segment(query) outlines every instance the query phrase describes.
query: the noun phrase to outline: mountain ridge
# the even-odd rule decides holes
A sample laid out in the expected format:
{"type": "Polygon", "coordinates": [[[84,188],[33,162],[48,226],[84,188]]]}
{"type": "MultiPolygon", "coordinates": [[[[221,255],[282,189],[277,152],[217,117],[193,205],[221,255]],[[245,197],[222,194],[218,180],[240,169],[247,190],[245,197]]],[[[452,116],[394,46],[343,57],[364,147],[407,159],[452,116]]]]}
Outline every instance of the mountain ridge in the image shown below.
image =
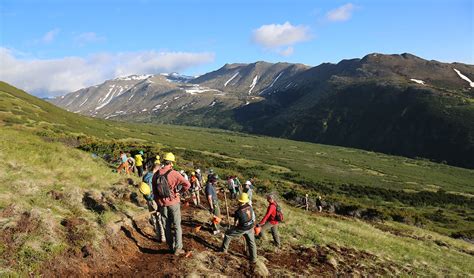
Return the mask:
{"type": "Polygon", "coordinates": [[[371,53],[361,58],[345,59],[337,63],[324,63],[314,67],[309,67],[302,64],[257,62],[227,64],[216,70],[194,78],[170,80],[169,76],[154,75],[138,80],[116,81],[129,83],[114,84],[107,81],[97,87],[90,87],[50,101],[61,107],[90,116],[127,121],[165,123],[221,128],[306,141],[347,146],[413,157],[424,157],[466,167],[474,167],[468,156],[474,153],[474,117],[473,112],[474,98],[474,66],[460,63],[445,63],[424,59],[409,53],[387,55],[378,53],[371,53]],[[86,94],[92,101],[86,105],[86,94]],[[373,115],[386,122],[377,122],[373,115]],[[350,103],[343,99],[352,99],[350,103]]]}

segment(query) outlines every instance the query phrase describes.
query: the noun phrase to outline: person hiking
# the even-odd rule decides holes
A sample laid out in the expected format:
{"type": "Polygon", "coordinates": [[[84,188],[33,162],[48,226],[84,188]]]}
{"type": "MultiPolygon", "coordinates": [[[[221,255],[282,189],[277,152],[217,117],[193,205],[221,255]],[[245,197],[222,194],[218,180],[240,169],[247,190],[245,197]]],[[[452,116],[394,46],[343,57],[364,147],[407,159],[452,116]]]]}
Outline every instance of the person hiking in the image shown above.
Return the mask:
{"type": "Polygon", "coordinates": [[[128,154],[128,158],[127,161],[129,165],[129,172],[131,172],[135,173],[136,172],[135,169],[135,164],[136,162],[134,158],[129,155],[131,154],[128,154]]]}
{"type": "Polygon", "coordinates": [[[153,176],[152,183],[153,195],[158,205],[165,224],[165,233],[166,241],[170,250],[176,255],[184,254],[183,248],[181,220],[180,195],[188,190],[191,185],[180,173],[172,169],[176,160],[174,154],[170,152],[164,155],[163,160],[164,166],[159,169],[153,176]],[[181,191],[177,191],[178,184],[182,186],[181,191]]]}
{"type": "Polygon", "coordinates": [[[151,175],[145,175],[146,179],[141,182],[139,186],[139,190],[143,195],[147,203],[147,206],[150,213],[150,223],[153,227],[155,231],[157,239],[162,242],[166,242],[164,227],[161,215],[159,211],[159,208],[157,204],[154,200],[154,196],[151,190],[151,183],[152,177],[154,172],[158,171],[159,167],[148,172],[151,175]]]}
{"type": "Polygon", "coordinates": [[[242,190],[242,185],[238,177],[236,176],[233,177],[233,179],[236,193],[237,191],[239,195],[243,193],[242,190]]]}
{"type": "Polygon", "coordinates": [[[232,176],[228,176],[227,179],[227,185],[229,192],[230,190],[231,200],[236,199],[237,195],[237,190],[236,192],[235,184],[234,180],[232,176]]]}
{"type": "Polygon", "coordinates": [[[156,155],[154,159],[154,164],[161,164],[160,157],[159,155],[156,155]]]}
{"type": "Polygon", "coordinates": [[[220,251],[226,253],[229,247],[230,243],[233,238],[237,238],[243,235],[245,237],[247,248],[249,251],[249,260],[253,263],[255,263],[257,258],[257,250],[255,240],[254,228],[255,220],[255,214],[252,207],[248,202],[249,202],[248,194],[242,193],[238,199],[239,205],[237,209],[233,215],[234,219],[234,226],[227,230],[225,233],[224,239],[220,251]]]}
{"type": "Polygon", "coordinates": [[[253,193],[252,184],[248,179],[245,183],[244,190],[243,188],[244,193],[247,193],[249,197],[249,204],[252,205],[252,201],[253,193]]]}
{"type": "Polygon", "coordinates": [[[201,185],[203,184],[203,180],[202,178],[201,171],[199,168],[195,170],[195,173],[198,180],[201,185]]]}
{"type": "Polygon", "coordinates": [[[218,234],[220,231],[219,221],[220,217],[220,209],[217,194],[215,187],[215,186],[217,182],[217,178],[215,175],[211,175],[206,185],[205,190],[205,195],[209,205],[209,210],[213,216],[212,224],[213,228],[213,234],[218,234]]]}
{"type": "Polygon", "coordinates": [[[322,212],[322,201],[321,196],[318,196],[316,200],[316,206],[319,212],[322,212]]]}
{"type": "Polygon", "coordinates": [[[119,155],[120,164],[117,169],[117,171],[120,175],[122,172],[122,170],[125,170],[125,172],[128,176],[129,172],[128,158],[127,155],[122,151],[120,151],[120,157],[119,155]]]}
{"type": "Polygon", "coordinates": [[[201,206],[200,197],[201,184],[198,178],[197,177],[195,172],[191,172],[191,176],[190,180],[191,186],[191,193],[193,202],[195,206],[201,206]]]}
{"type": "Polygon", "coordinates": [[[144,153],[141,149],[138,154],[135,155],[136,169],[137,169],[138,175],[141,178],[143,175],[143,169],[144,171],[143,164],[143,157],[144,153]]]}
{"type": "Polygon", "coordinates": [[[274,242],[277,247],[280,247],[281,245],[280,239],[278,231],[278,225],[279,223],[276,218],[277,214],[277,206],[278,206],[273,195],[269,194],[268,196],[267,194],[267,199],[269,206],[268,206],[266,214],[257,226],[257,227],[262,229],[261,230],[260,237],[262,237],[263,239],[266,230],[271,229],[272,237],[273,235],[274,242]]]}
{"type": "Polygon", "coordinates": [[[208,181],[209,181],[211,177],[215,175],[214,171],[212,168],[208,170],[207,182],[208,181]]]}
{"type": "Polygon", "coordinates": [[[185,171],[186,170],[180,170],[180,174],[187,180],[189,180],[189,178],[185,171]]]}

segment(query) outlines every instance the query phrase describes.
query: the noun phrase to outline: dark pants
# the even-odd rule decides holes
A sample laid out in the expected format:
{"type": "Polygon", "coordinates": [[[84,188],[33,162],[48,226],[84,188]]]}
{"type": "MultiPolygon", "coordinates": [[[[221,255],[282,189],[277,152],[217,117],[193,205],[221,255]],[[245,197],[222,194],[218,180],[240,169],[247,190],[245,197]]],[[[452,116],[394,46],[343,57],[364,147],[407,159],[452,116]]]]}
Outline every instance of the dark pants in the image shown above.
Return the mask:
{"type": "Polygon", "coordinates": [[[265,238],[265,231],[269,229],[270,229],[276,246],[280,247],[280,239],[278,231],[278,224],[276,224],[274,225],[269,222],[266,222],[261,228],[261,234],[260,234],[262,238],[265,238]]]}
{"type": "Polygon", "coordinates": [[[139,178],[140,177],[144,176],[143,175],[143,166],[136,166],[139,178]]]}
{"type": "Polygon", "coordinates": [[[249,251],[249,258],[251,262],[255,262],[257,257],[257,250],[255,240],[254,229],[246,230],[246,231],[238,229],[237,227],[233,227],[226,231],[224,239],[222,246],[222,250],[226,252],[228,250],[230,243],[233,237],[234,238],[239,237],[243,235],[245,238],[247,246],[247,248],[249,251]]]}

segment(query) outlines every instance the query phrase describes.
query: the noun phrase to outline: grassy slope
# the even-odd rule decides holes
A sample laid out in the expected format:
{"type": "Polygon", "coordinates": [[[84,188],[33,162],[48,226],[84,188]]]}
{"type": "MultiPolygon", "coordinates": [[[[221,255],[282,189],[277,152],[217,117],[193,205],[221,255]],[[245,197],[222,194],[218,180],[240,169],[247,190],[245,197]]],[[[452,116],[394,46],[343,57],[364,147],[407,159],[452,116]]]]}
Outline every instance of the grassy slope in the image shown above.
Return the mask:
{"type": "MultiPolygon", "coordinates": [[[[132,141],[136,144],[147,142],[154,144],[162,143],[170,147],[209,152],[213,154],[221,154],[224,161],[236,162],[238,166],[257,166],[255,170],[246,172],[266,180],[283,193],[295,189],[299,190],[298,195],[307,192],[314,195],[323,193],[330,194],[333,201],[345,203],[354,203],[358,206],[384,208],[387,214],[407,214],[413,223],[421,221],[427,228],[447,234],[464,230],[474,230],[471,219],[474,219],[472,204],[454,205],[443,201],[421,204],[414,209],[412,202],[403,202],[406,198],[402,196],[395,200],[380,195],[388,192],[368,192],[367,187],[381,190],[405,190],[412,192],[436,191],[440,189],[457,194],[474,194],[474,171],[421,160],[417,160],[354,149],[236,133],[218,130],[166,125],[145,125],[114,122],[84,117],[63,110],[27,94],[4,83],[0,83],[0,119],[10,125],[26,127],[47,137],[60,137],[78,135],[85,135],[124,141],[132,141]],[[350,184],[350,188],[361,189],[360,196],[355,197],[355,191],[339,190],[342,184],[350,184]],[[439,205],[443,206],[443,217],[440,221],[437,214],[439,205]],[[306,188],[296,187],[292,183],[306,184],[306,188]]],[[[235,170],[229,165],[223,168],[235,170]]],[[[389,191],[387,195],[393,195],[393,191],[389,191]]]]}
{"type": "MultiPolygon", "coordinates": [[[[116,215],[99,215],[84,209],[80,198],[85,189],[105,190],[121,178],[117,175],[112,173],[101,160],[95,160],[88,154],[65,146],[59,143],[46,142],[36,136],[20,131],[3,128],[0,137],[7,144],[2,144],[1,159],[7,159],[6,171],[0,177],[0,183],[8,185],[0,190],[0,208],[4,208],[13,201],[18,211],[36,211],[41,223],[40,228],[31,234],[21,234],[16,240],[16,257],[21,264],[12,266],[11,271],[36,271],[43,260],[68,248],[78,248],[88,241],[100,241],[106,231],[100,223],[105,216],[110,220],[121,217],[116,215]],[[74,216],[88,219],[89,225],[84,237],[73,245],[68,241],[64,229],[59,223],[64,219],[74,216]],[[53,201],[48,194],[51,190],[70,195],[63,201],[53,201]],[[22,192],[19,199],[17,192],[22,192]]],[[[291,245],[334,244],[372,253],[384,260],[394,262],[402,268],[420,274],[433,274],[454,273],[466,275],[474,271],[472,256],[460,251],[474,252],[473,245],[403,224],[389,223],[385,225],[391,225],[409,235],[416,235],[423,240],[397,236],[380,230],[362,221],[329,217],[310,216],[301,210],[285,205],[286,224],[282,226],[282,236],[291,245]],[[445,242],[449,247],[439,247],[434,240],[445,242]]],[[[4,228],[13,225],[15,219],[1,218],[0,227],[4,228]]],[[[264,209],[261,204],[257,210],[261,216],[264,209]]],[[[132,210],[131,206],[122,205],[128,210],[132,210]]],[[[264,202],[259,198],[259,204],[264,202]]]]}
{"type": "MultiPolygon", "coordinates": [[[[104,217],[85,210],[78,198],[82,190],[92,188],[102,190],[119,181],[119,177],[113,173],[101,162],[93,159],[86,153],[66,147],[59,143],[45,142],[35,135],[39,130],[58,135],[64,131],[98,136],[102,138],[133,138],[155,142],[165,142],[169,146],[208,151],[203,159],[218,157],[233,161],[243,167],[263,164],[262,175],[271,177],[288,169],[314,181],[330,182],[335,184],[351,182],[360,185],[406,188],[420,190],[431,184],[452,191],[474,193],[470,181],[474,180],[473,171],[421,161],[389,156],[350,149],[238,134],[214,130],[168,126],[137,126],[113,123],[81,117],[64,111],[1,83],[0,102],[0,120],[7,125],[2,127],[0,157],[3,161],[7,161],[5,172],[0,172],[0,182],[4,185],[0,190],[0,208],[4,208],[14,200],[20,211],[32,209],[41,212],[42,223],[46,223],[34,235],[19,236],[16,243],[18,260],[25,265],[14,265],[12,269],[27,271],[35,268],[51,251],[60,252],[68,247],[61,238],[64,229],[58,224],[62,218],[78,214],[94,224],[83,240],[98,240],[101,236],[96,228],[104,217]],[[67,193],[69,189],[79,194],[66,197],[68,201],[51,202],[47,192],[54,190],[67,193]],[[49,238],[49,244],[39,244],[52,231],[61,235],[49,238]],[[23,196],[18,199],[19,188],[23,196]]],[[[414,234],[426,241],[406,236],[399,237],[375,228],[361,221],[326,217],[307,216],[298,210],[286,207],[288,223],[283,228],[283,235],[295,244],[307,244],[311,242],[331,243],[368,251],[400,264],[407,264],[418,272],[470,274],[474,272],[472,257],[458,250],[472,251],[472,245],[414,227],[388,222],[390,228],[404,231],[410,236],[414,234]],[[448,244],[448,248],[437,246],[435,239],[448,244]]],[[[0,218],[1,228],[13,225],[19,219],[0,218]]],[[[6,255],[5,248],[0,247],[1,254],[6,255]]],[[[123,204],[125,210],[132,209],[123,204]]],[[[107,218],[117,217],[110,214],[107,218]]]]}

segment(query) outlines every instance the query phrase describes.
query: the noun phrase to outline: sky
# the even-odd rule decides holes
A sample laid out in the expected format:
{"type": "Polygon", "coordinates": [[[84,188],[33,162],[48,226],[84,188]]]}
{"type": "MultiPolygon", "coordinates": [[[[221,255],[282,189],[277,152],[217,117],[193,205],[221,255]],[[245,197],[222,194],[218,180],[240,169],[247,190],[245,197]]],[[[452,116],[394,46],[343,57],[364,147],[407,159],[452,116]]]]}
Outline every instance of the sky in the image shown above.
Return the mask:
{"type": "Polygon", "coordinates": [[[360,58],[370,53],[396,54],[408,52],[426,59],[447,62],[459,62],[474,64],[474,0],[371,0],[349,1],[327,0],[205,1],[189,0],[161,1],[143,0],[139,1],[113,0],[40,0],[0,0],[0,80],[8,82],[37,96],[50,97],[64,94],[117,77],[133,74],[153,74],[165,72],[177,72],[188,75],[198,75],[215,70],[227,63],[251,63],[257,61],[302,63],[313,67],[325,62],[336,63],[343,59],[360,58]]]}

